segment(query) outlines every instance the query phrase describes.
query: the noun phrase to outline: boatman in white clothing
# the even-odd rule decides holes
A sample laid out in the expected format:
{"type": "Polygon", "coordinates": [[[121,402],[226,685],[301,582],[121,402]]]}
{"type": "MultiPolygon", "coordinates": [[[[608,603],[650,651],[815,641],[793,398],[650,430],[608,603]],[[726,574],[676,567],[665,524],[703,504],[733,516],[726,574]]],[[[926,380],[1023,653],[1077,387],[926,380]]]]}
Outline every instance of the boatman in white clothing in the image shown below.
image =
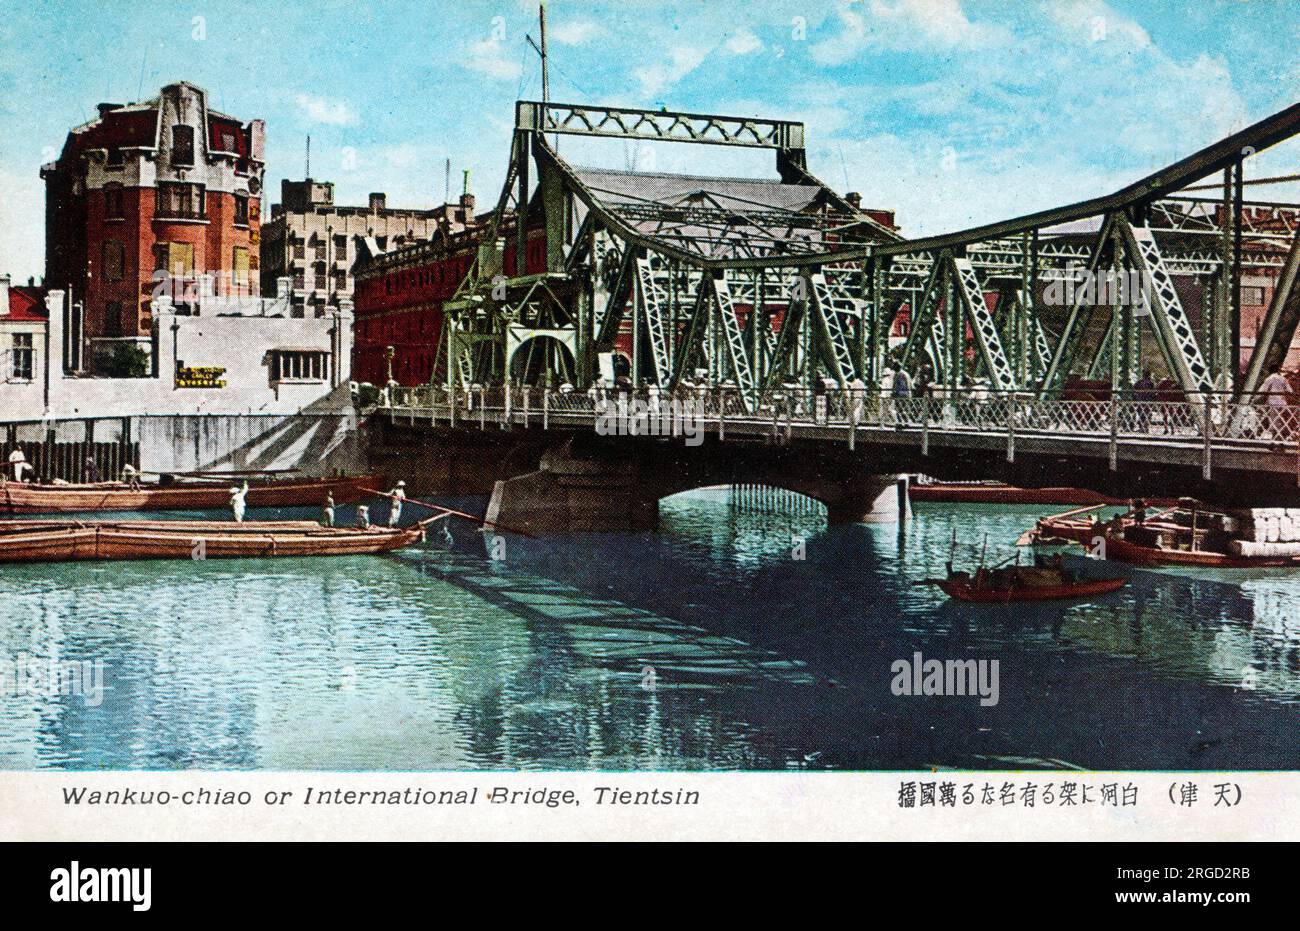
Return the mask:
{"type": "Polygon", "coordinates": [[[389,528],[396,528],[402,514],[403,502],[406,498],[405,487],[405,481],[399,481],[389,494],[391,504],[388,523],[389,528]]]}
{"type": "Polygon", "coordinates": [[[335,518],[335,502],[331,493],[328,492],[323,506],[321,522],[324,527],[331,528],[334,526],[335,518]]]}
{"type": "Polygon", "coordinates": [[[12,470],[15,481],[21,483],[25,481],[25,476],[34,472],[33,467],[26,461],[24,453],[20,450],[14,450],[9,456],[8,460],[12,470]]]}
{"type": "Polygon", "coordinates": [[[246,499],[249,489],[247,482],[245,481],[241,488],[231,488],[230,492],[231,496],[230,506],[236,523],[243,523],[246,510],[246,499]]]}

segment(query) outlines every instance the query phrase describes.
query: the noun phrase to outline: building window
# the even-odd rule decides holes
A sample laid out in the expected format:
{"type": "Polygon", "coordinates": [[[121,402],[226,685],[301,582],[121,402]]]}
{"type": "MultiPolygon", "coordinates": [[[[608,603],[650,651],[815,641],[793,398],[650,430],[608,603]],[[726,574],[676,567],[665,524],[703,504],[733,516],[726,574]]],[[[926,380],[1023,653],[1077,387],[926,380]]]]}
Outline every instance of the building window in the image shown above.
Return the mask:
{"type": "Polygon", "coordinates": [[[347,253],[348,237],[345,235],[334,235],[334,244],[337,260],[341,260],[345,259],[347,253]]]}
{"type": "Polygon", "coordinates": [[[123,149],[119,147],[109,147],[107,151],[106,164],[107,168],[120,168],[124,166],[125,160],[125,154],[123,149]]]}
{"type": "Polygon", "coordinates": [[[20,381],[31,381],[34,377],[34,355],[33,336],[29,333],[14,333],[12,339],[11,369],[12,379],[20,381]]]}
{"type": "Polygon", "coordinates": [[[170,161],[173,166],[194,166],[194,128],[187,125],[179,124],[172,127],[172,148],[170,161]]]}
{"type": "Polygon", "coordinates": [[[1265,305],[1265,291],[1263,287],[1249,286],[1243,286],[1241,289],[1241,295],[1240,304],[1247,306],[1261,306],[1265,305]]]}
{"type": "Polygon", "coordinates": [[[295,269],[294,272],[293,286],[295,290],[305,290],[305,272],[301,269],[295,269]]]}
{"type": "Polygon", "coordinates": [[[249,286],[249,250],[244,247],[234,247],[232,257],[232,274],[234,284],[242,291],[249,286]]]}
{"type": "Polygon", "coordinates": [[[155,244],[154,248],[155,262],[155,270],[165,271],[177,277],[191,277],[194,272],[194,248],[192,243],[168,243],[164,242],[155,244]]]}
{"type": "Polygon", "coordinates": [[[270,355],[271,382],[295,381],[300,382],[323,382],[329,375],[329,353],[324,351],[302,350],[273,350],[270,355]]]}
{"type": "Polygon", "coordinates": [[[123,279],[125,272],[124,248],[122,242],[115,240],[106,240],[103,245],[103,269],[106,280],[110,282],[116,282],[123,279]]]}
{"type": "Polygon", "coordinates": [[[237,225],[248,225],[249,219],[249,201],[248,197],[242,194],[234,194],[234,223],[237,225]]]}
{"type": "Polygon", "coordinates": [[[319,262],[324,262],[326,258],[326,243],[324,239],[320,239],[315,243],[314,250],[315,259],[319,262]]]}
{"type": "Polygon", "coordinates": [[[110,219],[120,219],[124,217],[123,187],[115,183],[104,186],[105,210],[105,218],[110,219]]]}
{"type": "Polygon", "coordinates": [[[346,271],[337,271],[335,274],[335,291],[347,291],[347,275],[346,271]]]}
{"type": "Polygon", "coordinates": [[[165,218],[186,219],[206,219],[204,186],[182,183],[160,183],[158,187],[158,207],[155,215],[165,218]]]}
{"type": "Polygon", "coordinates": [[[303,242],[299,241],[295,241],[293,244],[292,257],[296,260],[303,260],[305,257],[305,246],[303,242]]]}

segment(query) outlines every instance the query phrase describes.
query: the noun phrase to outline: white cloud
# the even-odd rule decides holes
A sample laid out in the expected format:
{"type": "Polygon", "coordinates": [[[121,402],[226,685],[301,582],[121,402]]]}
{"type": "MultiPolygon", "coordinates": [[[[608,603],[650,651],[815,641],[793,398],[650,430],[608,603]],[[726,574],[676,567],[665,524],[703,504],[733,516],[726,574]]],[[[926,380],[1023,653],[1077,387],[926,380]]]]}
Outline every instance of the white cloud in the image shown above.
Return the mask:
{"type": "Polygon", "coordinates": [[[1102,0],[1054,0],[1046,6],[1047,14],[1055,24],[1078,41],[1093,43],[1113,41],[1131,48],[1146,48],[1152,46],[1152,40],[1146,30],[1133,20],[1112,9],[1102,0]]]}
{"type": "Polygon", "coordinates": [[[294,98],[300,115],[309,122],[330,125],[352,125],[358,121],[358,116],[345,101],[329,99],[300,93],[294,98]]]}
{"type": "Polygon", "coordinates": [[[707,55],[708,51],[686,46],[676,46],[669,50],[668,61],[633,69],[632,76],[640,82],[643,94],[653,96],[670,87],[698,67],[707,55]]]}
{"type": "Polygon", "coordinates": [[[746,55],[761,50],[764,43],[750,30],[742,27],[730,35],[724,44],[726,49],[734,55],[746,55]]]}
{"type": "Polygon", "coordinates": [[[489,38],[474,43],[468,48],[465,58],[459,63],[466,68],[500,79],[517,80],[522,72],[521,62],[506,57],[505,43],[489,38]]]}
{"type": "Polygon", "coordinates": [[[1006,43],[1010,34],[1002,27],[972,22],[966,15],[959,0],[870,0],[866,3],[847,0],[837,10],[841,32],[814,45],[811,51],[815,61],[825,64],[843,64],[872,47],[898,50],[975,49],[1006,43]]]}
{"type": "Polygon", "coordinates": [[[564,45],[573,46],[583,45],[601,33],[601,27],[591,20],[573,20],[549,26],[547,33],[548,39],[564,45]]]}

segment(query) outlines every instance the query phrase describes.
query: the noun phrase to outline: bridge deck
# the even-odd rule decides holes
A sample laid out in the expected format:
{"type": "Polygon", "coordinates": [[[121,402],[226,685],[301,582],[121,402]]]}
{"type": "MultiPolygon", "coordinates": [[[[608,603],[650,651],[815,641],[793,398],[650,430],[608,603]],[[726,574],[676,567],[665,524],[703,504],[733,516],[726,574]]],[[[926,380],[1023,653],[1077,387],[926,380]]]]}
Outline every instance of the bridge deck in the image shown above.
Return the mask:
{"type": "Polygon", "coordinates": [[[1019,394],[896,398],[869,391],[832,391],[822,394],[792,388],[747,400],[733,389],[687,390],[668,396],[651,391],[578,393],[536,388],[472,388],[451,394],[446,388],[395,388],[387,413],[393,422],[425,423],[468,429],[524,427],[614,435],[679,437],[698,432],[722,441],[807,442],[916,446],[927,455],[930,449],[1004,451],[1009,463],[1019,454],[1107,459],[1113,471],[1122,463],[1198,467],[1208,480],[1216,469],[1296,475],[1300,484],[1300,406],[1237,403],[1211,398],[1199,402],[1127,400],[1045,400],[1019,394]]]}

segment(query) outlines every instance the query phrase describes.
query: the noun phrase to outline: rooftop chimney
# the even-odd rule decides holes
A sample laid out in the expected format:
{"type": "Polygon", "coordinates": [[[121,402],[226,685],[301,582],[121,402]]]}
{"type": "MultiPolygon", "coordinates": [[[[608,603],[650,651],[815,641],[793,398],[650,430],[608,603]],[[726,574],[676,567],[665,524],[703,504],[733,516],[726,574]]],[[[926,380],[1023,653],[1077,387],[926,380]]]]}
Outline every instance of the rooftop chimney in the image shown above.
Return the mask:
{"type": "Polygon", "coordinates": [[[382,192],[376,192],[369,195],[369,205],[371,211],[384,211],[386,208],[386,195],[382,192]]]}
{"type": "Polygon", "coordinates": [[[845,200],[856,210],[861,208],[861,194],[858,192],[848,192],[845,196],[845,200]]]}
{"type": "Polygon", "coordinates": [[[121,108],[121,104],[102,102],[97,105],[98,112],[101,119],[108,113],[121,108]]]}

